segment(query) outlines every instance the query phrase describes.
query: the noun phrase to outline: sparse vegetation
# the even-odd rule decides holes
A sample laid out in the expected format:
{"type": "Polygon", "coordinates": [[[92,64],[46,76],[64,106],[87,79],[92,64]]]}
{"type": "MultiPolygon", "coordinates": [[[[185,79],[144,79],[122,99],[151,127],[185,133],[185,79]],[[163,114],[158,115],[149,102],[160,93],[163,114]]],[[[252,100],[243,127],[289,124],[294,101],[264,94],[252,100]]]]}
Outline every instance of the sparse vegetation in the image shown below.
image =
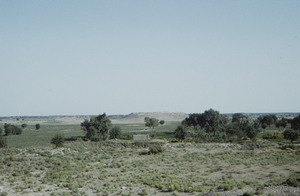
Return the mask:
{"type": "MultiPolygon", "coordinates": [[[[159,126],[152,129],[145,129],[144,123],[117,124],[122,131],[119,139],[94,142],[87,140],[85,136],[87,132],[82,133],[80,125],[43,124],[43,133],[35,132],[35,124],[30,124],[21,136],[10,135],[2,137],[8,141],[8,148],[0,148],[0,184],[9,195],[28,195],[32,194],[47,195],[170,195],[214,195],[239,191],[238,195],[272,195],[264,186],[285,186],[284,194],[300,194],[298,169],[299,155],[298,139],[291,144],[282,137],[283,130],[279,130],[273,125],[262,132],[256,135],[256,140],[242,140],[246,136],[244,125],[254,125],[255,120],[247,116],[236,116],[233,123],[229,116],[223,129],[207,133],[202,126],[185,126],[184,139],[177,138],[174,131],[178,126],[183,127],[179,122],[168,122],[163,126],[159,126]],[[157,132],[157,139],[150,141],[135,142],[127,136],[138,133],[149,134],[157,132]],[[53,148],[50,141],[64,141],[63,148],[53,148]],[[241,137],[240,140],[233,140],[232,137],[241,137]],[[217,142],[212,142],[212,137],[218,139],[217,142]],[[202,139],[199,143],[195,138],[202,139]],[[173,140],[181,141],[185,141],[180,143],[173,140]],[[66,137],[60,137],[63,133],[66,137]],[[228,143],[230,137],[232,142],[228,143]]],[[[113,129],[109,129],[111,135],[113,129]]]]}

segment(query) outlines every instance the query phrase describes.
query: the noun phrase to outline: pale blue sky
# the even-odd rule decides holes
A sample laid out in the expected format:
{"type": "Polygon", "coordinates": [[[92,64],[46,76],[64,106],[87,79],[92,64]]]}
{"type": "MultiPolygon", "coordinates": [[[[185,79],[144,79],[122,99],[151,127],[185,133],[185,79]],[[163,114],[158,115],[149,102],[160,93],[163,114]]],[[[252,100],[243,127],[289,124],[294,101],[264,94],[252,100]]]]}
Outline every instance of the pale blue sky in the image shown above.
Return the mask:
{"type": "Polygon", "coordinates": [[[0,80],[1,84],[0,109],[0,116],[19,115],[60,115],[99,114],[105,112],[109,114],[124,114],[132,112],[145,112],[164,111],[193,113],[212,108],[222,113],[243,112],[300,112],[300,0],[177,0],[129,1],[53,0],[49,1],[37,0],[0,0],[0,80]]]}

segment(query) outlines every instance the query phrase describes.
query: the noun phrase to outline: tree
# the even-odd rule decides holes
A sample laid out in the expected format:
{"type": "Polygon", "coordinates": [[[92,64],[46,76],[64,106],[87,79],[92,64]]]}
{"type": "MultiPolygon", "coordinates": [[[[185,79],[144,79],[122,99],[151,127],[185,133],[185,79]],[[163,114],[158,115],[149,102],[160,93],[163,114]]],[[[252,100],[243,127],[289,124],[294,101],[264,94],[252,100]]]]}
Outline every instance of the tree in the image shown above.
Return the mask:
{"type": "Polygon", "coordinates": [[[294,119],[290,121],[291,125],[291,128],[295,130],[299,130],[300,132],[300,115],[294,118],[294,119]]]}
{"type": "Polygon", "coordinates": [[[163,124],[164,126],[165,122],[164,120],[160,120],[159,122],[162,126],[163,124]]]}
{"type": "Polygon", "coordinates": [[[51,139],[51,143],[55,145],[57,147],[63,147],[64,141],[65,141],[64,136],[60,134],[56,134],[56,136],[51,139]]]}
{"type": "Polygon", "coordinates": [[[275,124],[275,126],[279,129],[281,127],[285,128],[287,126],[288,122],[289,121],[285,118],[281,118],[283,119],[277,121],[275,124]]]}
{"type": "Polygon", "coordinates": [[[14,125],[8,124],[6,124],[5,122],[4,127],[5,136],[12,135],[20,135],[22,133],[22,129],[21,128],[14,125]]]}
{"type": "Polygon", "coordinates": [[[277,118],[276,115],[262,115],[261,117],[260,115],[258,119],[260,123],[261,124],[263,129],[267,128],[266,127],[276,123],[277,122],[277,118]]]}
{"type": "Polygon", "coordinates": [[[248,137],[252,140],[256,138],[256,137],[259,132],[253,125],[248,125],[245,130],[245,132],[247,136],[248,137]]]}
{"type": "Polygon", "coordinates": [[[121,127],[117,126],[114,126],[111,130],[109,134],[110,135],[110,139],[113,139],[120,138],[122,130],[121,131],[121,127]]]}
{"type": "Polygon", "coordinates": [[[284,131],[283,134],[284,138],[291,141],[291,143],[299,138],[299,132],[298,130],[288,129],[284,131]]]}
{"type": "Polygon", "coordinates": [[[22,124],[21,126],[23,129],[27,127],[27,124],[23,123],[25,124],[22,124]]]}
{"type": "Polygon", "coordinates": [[[227,118],[226,117],[221,115],[219,112],[212,109],[211,109],[209,110],[208,110],[203,113],[203,117],[201,123],[200,121],[200,126],[204,128],[207,133],[213,133],[213,135],[215,135],[217,131],[221,131],[224,129],[227,122],[227,118]]]}
{"type": "Polygon", "coordinates": [[[178,126],[174,133],[175,133],[175,138],[180,141],[186,140],[185,139],[187,135],[186,127],[182,125],[181,125],[179,126],[178,126]]]}
{"type": "Polygon", "coordinates": [[[203,122],[204,118],[203,120],[203,114],[193,113],[194,114],[190,114],[189,117],[188,117],[184,119],[186,120],[182,121],[182,125],[187,125],[185,126],[193,127],[194,131],[197,131],[200,126],[204,124],[200,123],[203,122]]]}
{"type": "Polygon", "coordinates": [[[105,113],[104,114],[96,116],[97,117],[91,117],[89,121],[87,120],[84,121],[81,125],[83,131],[86,132],[86,137],[90,139],[95,141],[100,139],[105,140],[107,139],[109,135],[109,131],[110,131],[112,127],[112,123],[111,122],[108,118],[105,113]]]}
{"type": "Polygon", "coordinates": [[[159,125],[159,120],[155,118],[153,118],[145,117],[145,126],[150,127],[148,128],[153,128],[153,129],[159,125]]]}
{"type": "Polygon", "coordinates": [[[40,124],[36,124],[35,126],[36,130],[39,130],[40,128],[40,124]]]}
{"type": "Polygon", "coordinates": [[[240,140],[244,135],[245,137],[245,134],[241,126],[236,122],[232,122],[234,123],[231,123],[227,126],[226,131],[226,133],[227,135],[232,137],[235,136],[240,140]]]}
{"type": "Polygon", "coordinates": [[[236,113],[232,115],[232,123],[239,123],[243,120],[241,119],[244,119],[248,117],[246,116],[241,113],[236,113]]]}

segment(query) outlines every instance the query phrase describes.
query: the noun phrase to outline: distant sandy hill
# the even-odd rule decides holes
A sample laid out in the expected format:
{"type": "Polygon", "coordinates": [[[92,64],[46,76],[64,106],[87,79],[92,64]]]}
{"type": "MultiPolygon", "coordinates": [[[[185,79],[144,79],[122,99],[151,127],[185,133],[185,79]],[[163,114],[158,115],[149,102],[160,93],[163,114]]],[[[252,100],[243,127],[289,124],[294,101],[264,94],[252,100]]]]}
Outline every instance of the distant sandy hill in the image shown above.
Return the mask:
{"type": "Polygon", "coordinates": [[[160,120],[169,121],[181,121],[187,117],[188,117],[188,115],[182,112],[140,112],[136,113],[131,113],[118,119],[113,119],[112,122],[115,123],[143,123],[145,117],[155,118],[160,120]]]}
{"type": "MultiPolygon", "coordinates": [[[[112,115],[108,116],[111,120],[113,124],[140,123],[144,123],[145,116],[146,117],[155,118],[160,120],[169,121],[181,121],[187,117],[188,117],[188,115],[182,112],[139,112],[137,113],[131,113],[127,115],[112,115]]],[[[24,123],[32,125],[33,124],[39,123],[46,124],[78,124],[82,123],[85,119],[91,119],[89,118],[93,115],[85,115],[79,116],[29,116],[20,118],[18,117],[6,117],[0,120],[3,123],[20,124],[24,123]]]]}

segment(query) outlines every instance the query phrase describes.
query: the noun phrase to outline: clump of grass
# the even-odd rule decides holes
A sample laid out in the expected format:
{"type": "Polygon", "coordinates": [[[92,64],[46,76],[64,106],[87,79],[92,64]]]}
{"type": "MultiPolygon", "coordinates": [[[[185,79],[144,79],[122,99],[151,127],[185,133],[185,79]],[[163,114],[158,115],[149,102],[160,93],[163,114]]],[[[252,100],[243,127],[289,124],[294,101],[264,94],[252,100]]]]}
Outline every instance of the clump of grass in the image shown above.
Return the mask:
{"type": "Polygon", "coordinates": [[[242,195],[243,196],[254,196],[254,193],[252,192],[247,192],[242,195]]]}
{"type": "Polygon", "coordinates": [[[7,146],[7,142],[6,138],[1,135],[0,136],[0,148],[8,147],[7,146]]]}
{"type": "Polygon", "coordinates": [[[142,196],[146,196],[149,195],[149,192],[145,189],[144,189],[139,193],[138,194],[138,195],[142,196]]]}
{"type": "Polygon", "coordinates": [[[287,180],[286,179],[285,184],[289,185],[290,186],[296,187],[300,187],[300,175],[298,174],[294,174],[290,176],[289,176],[287,180]]]}

